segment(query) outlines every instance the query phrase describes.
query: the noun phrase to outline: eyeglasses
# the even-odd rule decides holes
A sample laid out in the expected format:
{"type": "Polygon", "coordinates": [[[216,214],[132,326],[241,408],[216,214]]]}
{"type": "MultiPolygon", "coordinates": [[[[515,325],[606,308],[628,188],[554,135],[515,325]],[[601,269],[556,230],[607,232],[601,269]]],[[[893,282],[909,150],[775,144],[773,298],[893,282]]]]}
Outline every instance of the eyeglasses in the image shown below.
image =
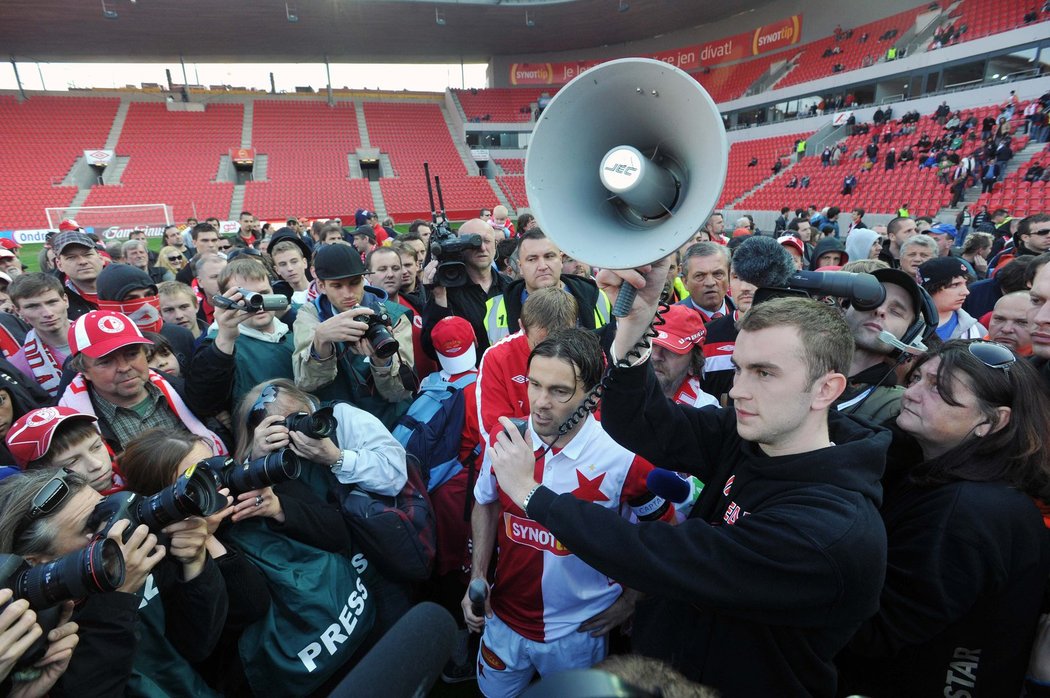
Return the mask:
{"type": "Polygon", "coordinates": [[[232,244],[226,244],[224,245],[220,245],[218,246],[218,250],[223,251],[227,251],[231,249],[232,248],[232,244]]]}
{"type": "Polygon", "coordinates": [[[271,384],[264,389],[254,403],[249,413],[249,422],[253,427],[258,425],[267,415],[267,406],[276,401],[278,394],[278,387],[271,384]]]}
{"type": "Polygon", "coordinates": [[[968,352],[972,356],[989,368],[1000,369],[1009,372],[1009,367],[1017,362],[1017,357],[1009,348],[1002,344],[990,341],[973,341],[968,346],[968,352]]]}

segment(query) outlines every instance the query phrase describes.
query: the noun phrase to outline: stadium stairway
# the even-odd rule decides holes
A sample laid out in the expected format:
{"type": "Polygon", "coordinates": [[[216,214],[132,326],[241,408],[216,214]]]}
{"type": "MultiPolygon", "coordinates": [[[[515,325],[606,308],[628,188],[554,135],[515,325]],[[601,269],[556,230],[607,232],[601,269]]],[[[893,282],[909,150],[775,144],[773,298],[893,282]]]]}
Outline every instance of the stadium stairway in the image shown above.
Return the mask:
{"type": "Polygon", "coordinates": [[[369,187],[372,194],[374,210],[380,220],[387,216],[387,211],[386,204],[384,199],[379,181],[369,181],[369,187]]]}
{"type": "Polygon", "coordinates": [[[242,125],[241,142],[241,148],[248,148],[252,147],[252,128],[254,113],[254,99],[245,100],[244,116],[242,125]]]}
{"type": "Polygon", "coordinates": [[[440,105],[440,112],[452,138],[454,144],[466,169],[469,176],[480,176],[480,171],[478,166],[473,158],[462,134],[458,132],[446,109],[445,104],[440,105]]]}
{"type": "Polygon", "coordinates": [[[727,204],[724,208],[733,209],[737,209],[739,203],[761,190],[772,183],[780,177],[791,171],[799,162],[793,161],[788,165],[784,167],[779,173],[770,176],[760,182],[751,189],[745,192],[738,197],[727,204]]]}
{"type": "Polygon", "coordinates": [[[231,195],[231,201],[228,220],[236,220],[239,216],[240,211],[244,210],[244,201],[246,193],[246,185],[242,184],[238,184],[233,187],[233,191],[231,195]]]}
{"type": "MultiPolygon", "coordinates": [[[[1047,148],[1047,143],[1030,141],[1022,150],[1017,152],[1009,162],[1003,174],[1003,179],[1027,167],[1034,157],[1047,148]]],[[[979,183],[965,191],[958,207],[944,207],[938,211],[935,218],[940,221],[954,224],[956,217],[964,205],[971,205],[971,214],[975,213],[973,207],[981,196],[981,187],[979,183]]]]}
{"type": "Polygon", "coordinates": [[[519,209],[510,202],[495,178],[488,178],[489,184],[499,204],[506,206],[510,212],[519,209]]]}
{"type": "MultiPolygon", "coordinates": [[[[362,148],[370,148],[371,144],[370,137],[367,128],[367,124],[365,116],[363,103],[355,100],[354,105],[359,136],[362,148]]],[[[384,168],[383,172],[391,172],[392,170],[384,168]]]]}
{"type": "Polygon", "coordinates": [[[130,106],[130,100],[127,98],[122,98],[109,132],[104,148],[110,150],[115,150],[119,141],[120,137],[130,106]]]}

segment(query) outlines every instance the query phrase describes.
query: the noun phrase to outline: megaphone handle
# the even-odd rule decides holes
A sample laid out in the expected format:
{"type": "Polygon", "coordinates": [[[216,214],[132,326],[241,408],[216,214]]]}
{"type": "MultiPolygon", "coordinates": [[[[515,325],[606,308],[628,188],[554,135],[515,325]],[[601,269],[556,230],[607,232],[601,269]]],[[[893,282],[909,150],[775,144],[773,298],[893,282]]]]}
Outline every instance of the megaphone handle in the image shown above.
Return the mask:
{"type": "Polygon", "coordinates": [[[627,283],[621,285],[615,304],[614,304],[612,311],[613,316],[620,318],[626,317],[629,313],[632,307],[637,291],[635,287],[627,283]]]}

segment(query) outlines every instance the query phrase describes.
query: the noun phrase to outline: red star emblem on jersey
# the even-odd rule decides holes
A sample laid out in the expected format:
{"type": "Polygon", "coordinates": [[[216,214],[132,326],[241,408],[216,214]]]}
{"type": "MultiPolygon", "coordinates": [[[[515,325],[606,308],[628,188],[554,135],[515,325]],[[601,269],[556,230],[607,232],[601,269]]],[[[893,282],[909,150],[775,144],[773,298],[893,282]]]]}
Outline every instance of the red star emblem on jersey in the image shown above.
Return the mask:
{"type": "Polygon", "coordinates": [[[606,473],[602,473],[592,480],[587,478],[578,468],[577,471],[578,487],[571,494],[575,497],[581,500],[594,502],[603,501],[609,501],[609,499],[600,489],[601,485],[606,473]]]}

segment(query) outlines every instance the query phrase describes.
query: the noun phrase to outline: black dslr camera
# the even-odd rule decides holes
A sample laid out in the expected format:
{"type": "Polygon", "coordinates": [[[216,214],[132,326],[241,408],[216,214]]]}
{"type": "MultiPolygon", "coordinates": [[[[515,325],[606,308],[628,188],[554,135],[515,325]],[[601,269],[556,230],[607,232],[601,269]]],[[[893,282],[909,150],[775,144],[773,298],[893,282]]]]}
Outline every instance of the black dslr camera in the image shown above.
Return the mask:
{"type": "Polygon", "coordinates": [[[243,295],[241,302],[233,301],[221,295],[212,295],[212,301],[215,306],[230,309],[234,309],[253,314],[269,311],[282,312],[290,306],[290,299],[282,294],[266,294],[255,292],[242,288],[234,289],[243,295]]]}
{"type": "Polygon", "coordinates": [[[371,302],[363,306],[371,309],[375,314],[357,317],[357,319],[369,325],[364,338],[370,342],[377,357],[381,359],[387,359],[398,351],[399,344],[390,331],[393,324],[389,315],[379,302],[371,302]]]}
{"type": "Polygon", "coordinates": [[[287,447],[262,457],[242,464],[227,456],[217,456],[198,462],[198,467],[209,471],[214,477],[218,487],[226,487],[235,495],[298,478],[301,472],[301,465],[299,457],[287,447]]]}
{"type": "Polygon", "coordinates": [[[481,249],[483,244],[481,236],[477,234],[471,234],[459,236],[444,226],[440,226],[431,234],[431,253],[438,262],[433,283],[437,286],[448,288],[460,287],[466,285],[469,281],[466,271],[466,265],[464,259],[464,254],[481,249]]]}
{"type": "Polygon", "coordinates": [[[330,437],[337,431],[337,421],[333,414],[333,408],[329,406],[317,409],[312,414],[305,412],[299,412],[286,416],[284,424],[289,431],[299,432],[310,438],[319,439],[330,437]]]}
{"type": "Polygon", "coordinates": [[[97,530],[99,525],[104,525],[100,535],[105,536],[118,520],[127,519],[130,524],[123,534],[123,540],[127,540],[138,525],[143,524],[166,545],[166,539],[161,530],[171,524],[193,516],[206,517],[216,513],[228,505],[226,498],[219,494],[216,479],[209,469],[193,465],[174,484],[158,493],[148,497],[125,491],[106,496],[96,506],[89,520],[92,529],[97,530]]]}
{"type": "MultiPolygon", "coordinates": [[[[11,589],[13,593],[12,601],[25,598],[37,615],[37,622],[43,630],[42,634],[18,660],[16,666],[22,668],[30,666],[43,657],[47,647],[47,634],[58,625],[61,614],[60,604],[67,600],[77,600],[92,594],[115,591],[125,581],[125,561],[119,545],[112,539],[96,537],[83,549],[47,563],[31,567],[22,557],[9,554],[0,554],[0,586],[11,589]]],[[[0,613],[6,608],[5,604],[0,607],[0,613]]]]}

